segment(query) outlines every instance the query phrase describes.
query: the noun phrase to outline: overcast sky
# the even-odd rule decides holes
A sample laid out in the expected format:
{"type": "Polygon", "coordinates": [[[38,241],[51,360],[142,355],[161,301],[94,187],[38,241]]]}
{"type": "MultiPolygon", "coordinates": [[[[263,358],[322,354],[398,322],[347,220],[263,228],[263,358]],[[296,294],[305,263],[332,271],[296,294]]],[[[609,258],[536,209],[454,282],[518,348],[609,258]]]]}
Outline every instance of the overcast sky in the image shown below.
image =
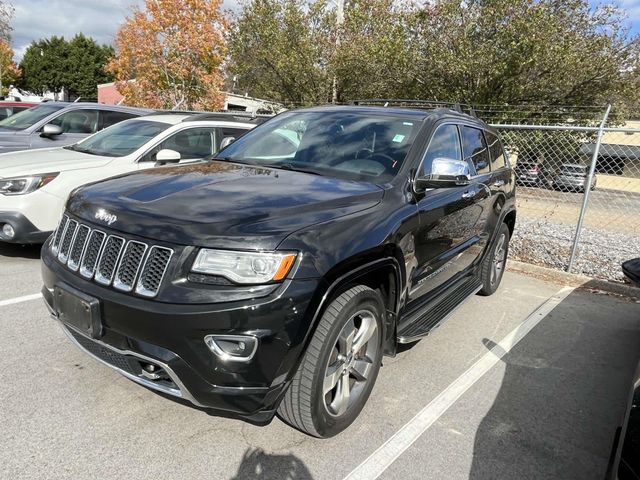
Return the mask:
{"type": "MultiPolygon", "coordinates": [[[[12,21],[13,31],[13,46],[18,62],[31,41],[56,35],[71,38],[77,33],[81,32],[96,39],[100,43],[112,44],[117,29],[129,12],[132,5],[142,5],[144,0],[11,0],[15,8],[15,15],[12,21]]],[[[640,32],[640,0],[611,0],[627,11],[632,29],[636,32],[640,32]]],[[[237,6],[237,0],[224,0],[224,8],[233,8],[237,6]]]]}
{"type": "MultiPolygon", "coordinates": [[[[80,32],[92,37],[100,43],[112,44],[117,30],[124,19],[129,13],[132,5],[143,5],[145,0],[10,0],[16,11],[11,23],[13,28],[12,37],[12,42],[16,58],[18,62],[31,41],[56,35],[70,38],[80,32]]],[[[225,0],[222,8],[233,8],[237,6],[237,0],[225,0]]]]}

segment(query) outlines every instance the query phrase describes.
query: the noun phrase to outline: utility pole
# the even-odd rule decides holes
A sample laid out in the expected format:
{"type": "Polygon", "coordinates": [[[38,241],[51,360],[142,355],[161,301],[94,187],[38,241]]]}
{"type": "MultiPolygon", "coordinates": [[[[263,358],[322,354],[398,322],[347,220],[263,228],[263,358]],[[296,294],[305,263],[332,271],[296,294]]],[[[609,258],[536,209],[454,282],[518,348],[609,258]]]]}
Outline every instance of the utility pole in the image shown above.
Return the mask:
{"type": "MultiPolygon", "coordinates": [[[[337,30],[335,47],[337,52],[340,45],[340,40],[341,28],[344,22],[344,6],[345,0],[335,0],[336,6],[336,20],[337,30]]],[[[333,104],[337,103],[338,98],[337,85],[337,77],[334,72],[332,88],[332,102],[333,104]]]]}

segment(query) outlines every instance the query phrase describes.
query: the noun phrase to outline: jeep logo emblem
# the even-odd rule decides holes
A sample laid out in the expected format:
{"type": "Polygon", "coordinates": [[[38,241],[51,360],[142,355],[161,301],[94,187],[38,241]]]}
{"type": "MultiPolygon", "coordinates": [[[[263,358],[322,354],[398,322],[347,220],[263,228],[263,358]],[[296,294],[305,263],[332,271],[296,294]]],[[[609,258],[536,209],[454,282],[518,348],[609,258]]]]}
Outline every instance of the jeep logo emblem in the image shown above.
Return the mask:
{"type": "Polygon", "coordinates": [[[104,222],[109,226],[113,224],[117,220],[117,216],[108,212],[103,209],[99,209],[95,214],[94,218],[98,220],[100,220],[104,222]]]}

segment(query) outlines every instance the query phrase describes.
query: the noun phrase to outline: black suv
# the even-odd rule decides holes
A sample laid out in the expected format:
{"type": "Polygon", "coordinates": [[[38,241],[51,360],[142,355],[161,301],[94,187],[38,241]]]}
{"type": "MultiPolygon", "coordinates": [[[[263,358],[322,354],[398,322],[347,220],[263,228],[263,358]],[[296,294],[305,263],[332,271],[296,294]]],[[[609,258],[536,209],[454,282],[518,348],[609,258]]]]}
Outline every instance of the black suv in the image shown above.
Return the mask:
{"type": "Polygon", "coordinates": [[[43,247],[43,295],[49,309],[71,340],[89,354],[140,384],[206,407],[260,423],[270,421],[276,412],[289,424],[316,437],[329,437],[348,427],[360,413],[374,385],[383,355],[394,355],[399,343],[414,343],[440,324],[463,300],[477,292],[490,296],[501,282],[515,220],[515,177],[495,131],[476,118],[452,109],[414,109],[364,106],[316,107],[282,113],[252,130],[204,163],[154,169],[113,178],[77,189],[70,197],[59,228],[43,247]]]}

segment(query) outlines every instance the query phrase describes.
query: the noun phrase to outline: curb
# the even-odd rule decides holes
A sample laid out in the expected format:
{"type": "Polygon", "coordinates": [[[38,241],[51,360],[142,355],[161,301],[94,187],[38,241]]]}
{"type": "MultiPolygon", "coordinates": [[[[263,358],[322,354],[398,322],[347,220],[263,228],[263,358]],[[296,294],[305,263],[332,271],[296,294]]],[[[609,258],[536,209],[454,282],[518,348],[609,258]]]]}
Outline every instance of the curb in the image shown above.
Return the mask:
{"type": "Polygon", "coordinates": [[[517,272],[547,280],[561,283],[568,286],[581,287],[590,290],[594,290],[606,292],[631,298],[636,300],[640,299],[640,288],[629,285],[597,279],[582,275],[569,273],[545,267],[509,259],[507,263],[507,270],[517,272]]]}

